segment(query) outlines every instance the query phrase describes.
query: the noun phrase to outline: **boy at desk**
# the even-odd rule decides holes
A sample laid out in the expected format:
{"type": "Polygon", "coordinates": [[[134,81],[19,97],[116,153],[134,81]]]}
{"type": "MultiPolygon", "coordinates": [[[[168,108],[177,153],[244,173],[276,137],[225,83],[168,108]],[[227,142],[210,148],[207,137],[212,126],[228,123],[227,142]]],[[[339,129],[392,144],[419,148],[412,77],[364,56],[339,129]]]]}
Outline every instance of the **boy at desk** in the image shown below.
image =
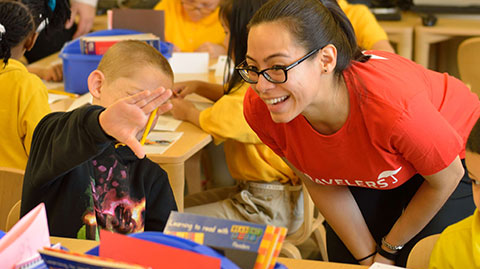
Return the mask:
{"type": "Polygon", "coordinates": [[[45,202],[51,235],[77,238],[98,239],[98,229],[105,229],[123,234],[146,231],[162,231],[171,210],[177,210],[176,205],[166,172],[146,157],[138,138],[143,134],[149,116],[158,106],[158,113],[167,112],[172,106],[166,102],[171,95],[171,91],[165,89],[173,87],[173,73],[166,59],[153,47],[138,41],[124,41],[113,45],[103,57],[97,69],[91,73],[88,79],[88,86],[93,99],[93,105],[86,105],[70,112],[51,113],[41,120],[34,133],[30,155],[25,174],[20,215],[24,215],[41,202],[45,202]]]}

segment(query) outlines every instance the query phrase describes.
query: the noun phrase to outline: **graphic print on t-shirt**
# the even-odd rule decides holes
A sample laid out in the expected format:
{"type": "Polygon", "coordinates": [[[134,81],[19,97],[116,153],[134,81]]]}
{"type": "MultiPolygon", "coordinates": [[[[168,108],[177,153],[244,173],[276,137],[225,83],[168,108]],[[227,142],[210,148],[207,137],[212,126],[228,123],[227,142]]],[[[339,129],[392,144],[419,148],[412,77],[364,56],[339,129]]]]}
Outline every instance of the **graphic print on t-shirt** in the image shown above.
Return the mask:
{"type": "Polygon", "coordinates": [[[128,167],[122,164],[116,159],[114,155],[110,155],[110,157],[103,160],[92,160],[94,172],[94,178],[91,178],[91,186],[87,192],[90,191],[90,195],[93,206],[88,207],[82,218],[84,225],[80,230],[77,237],[89,239],[98,239],[98,228],[106,229],[115,232],[124,234],[144,231],[145,197],[139,200],[131,197],[130,190],[130,182],[128,178],[128,167]]]}

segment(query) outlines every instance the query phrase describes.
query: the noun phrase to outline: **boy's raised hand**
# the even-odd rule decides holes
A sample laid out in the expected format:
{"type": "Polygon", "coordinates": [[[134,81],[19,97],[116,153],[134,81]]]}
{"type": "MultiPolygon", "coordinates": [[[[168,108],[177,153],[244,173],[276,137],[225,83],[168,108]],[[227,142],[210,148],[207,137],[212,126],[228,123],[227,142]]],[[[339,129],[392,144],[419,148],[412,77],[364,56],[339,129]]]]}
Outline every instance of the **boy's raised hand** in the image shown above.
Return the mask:
{"type": "Polygon", "coordinates": [[[99,122],[103,130],[109,135],[113,137],[122,143],[126,144],[135,154],[138,158],[144,158],[145,152],[142,146],[138,140],[138,135],[145,129],[150,113],[158,107],[157,115],[163,114],[171,109],[173,105],[165,102],[172,96],[172,91],[162,87],[152,91],[146,90],[129,97],[123,98],[117,101],[105,109],[99,116],[99,122]]]}

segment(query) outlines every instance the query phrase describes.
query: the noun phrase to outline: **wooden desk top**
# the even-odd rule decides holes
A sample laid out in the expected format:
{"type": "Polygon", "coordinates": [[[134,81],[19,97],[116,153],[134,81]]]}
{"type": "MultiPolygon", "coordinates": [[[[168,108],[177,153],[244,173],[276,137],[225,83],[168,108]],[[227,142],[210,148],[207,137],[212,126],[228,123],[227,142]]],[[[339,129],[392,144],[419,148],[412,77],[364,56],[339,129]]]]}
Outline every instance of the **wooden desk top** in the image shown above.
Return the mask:
{"type": "Polygon", "coordinates": [[[396,30],[394,29],[405,28],[412,28],[416,26],[417,25],[421,25],[421,19],[419,15],[413,12],[402,12],[402,16],[401,20],[395,21],[379,21],[379,23],[387,32],[394,31],[396,30]]]}
{"type": "MultiPolygon", "coordinates": [[[[314,269],[312,268],[321,269],[365,269],[369,267],[367,266],[354,265],[346,264],[309,260],[299,260],[287,258],[279,257],[278,260],[281,263],[285,265],[290,269],[314,269]]],[[[52,244],[60,243],[71,251],[83,253],[93,248],[100,243],[96,241],[76,239],[59,237],[54,237],[50,237],[52,244]]]]}
{"type": "Polygon", "coordinates": [[[422,33],[428,32],[429,33],[446,35],[459,36],[471,36],[480,35],[480,18],[475,19],[470,16],[464,16],[460,15],[452,16],[445,15],[447,16],[438,15],[437,23],[433,26],[423,26],[421,23],[416,26],[415,31],[422,33]]]}
{"type": "Polygon", "coordinates": [[[213,140],[210,135],[191,123],[184,121],[179,126],[175,132],[183,132],[183,134],[179,141],[176,142],[162,154],[147,154],[148,158],[152,160],[153,162],[163,164],[177,163],[184,162],[213,140]]]}

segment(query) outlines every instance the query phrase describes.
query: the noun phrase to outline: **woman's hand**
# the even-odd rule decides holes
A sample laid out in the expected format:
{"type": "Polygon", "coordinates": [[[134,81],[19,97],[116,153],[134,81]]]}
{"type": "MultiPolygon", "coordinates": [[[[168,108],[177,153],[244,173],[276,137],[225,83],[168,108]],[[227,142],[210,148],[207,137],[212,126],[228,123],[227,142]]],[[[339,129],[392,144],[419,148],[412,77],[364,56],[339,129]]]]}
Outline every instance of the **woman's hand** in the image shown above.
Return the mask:
{"type": "Polygon", "coordinates": [[[373,262],[377,262],[386,264],[393,265],[395,264],[394,261],[391,260],[384,257],[377,253],[374,257],[374,258],[373,262]]]}

